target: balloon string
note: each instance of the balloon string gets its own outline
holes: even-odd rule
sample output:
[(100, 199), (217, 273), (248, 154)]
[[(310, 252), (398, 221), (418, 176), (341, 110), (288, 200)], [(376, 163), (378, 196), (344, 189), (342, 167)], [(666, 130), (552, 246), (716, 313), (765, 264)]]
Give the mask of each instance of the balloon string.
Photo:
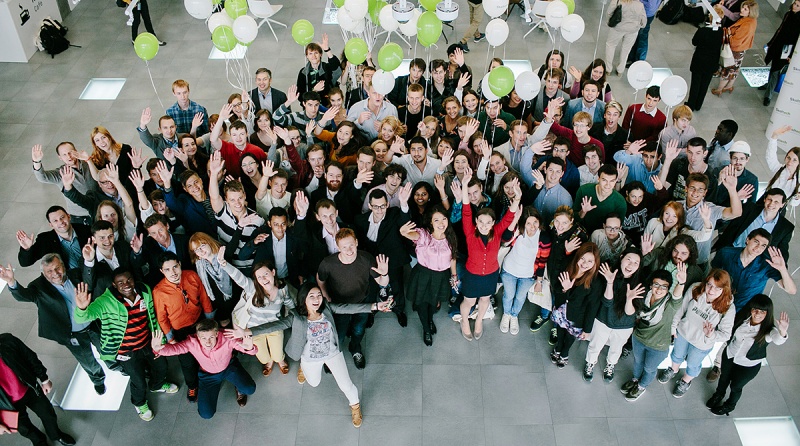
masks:
[(600, 20), (598, 25), (598, 29), (597, 33), (596, 42), (593, 59), (591, 60), (595, 60), (596, 58), (599, 41), (600, 30), (603, 23), (603, 19), (604, 15), (603, 16), (605, 5), (606, 5), (605, 1), (603, 1), (601, 9)]
[[(659, 134), (656, 149), (657, 149), (656, 153), (660, 153), (659, 151), (661, 138), (661, 134)], [(666, 116), (669, 116), (672, 106), (667, 106), (666, 112)], [(664, 126), (662, 130), (667, 128), (667, 122), (666, 120)]]
[(151, 84), (153, 87), (155, 93), (160, 104), (162, 108), (162, 109), (166, 110), (161, 100), (155, 85), (154, 82), (150, 69), (148, 61), (145, 61), (146, 66), (150, 80), (151, 80)]
[(487, 53), (485, 65), (485, 72), (487, 73), (489, 72), (490, 62), (490, 56), (491, 46), (489, 45), (487, 45)]
[(638, 94), (639, 89), (635, 89), (635, 91), (632, 108), (633, 107), (630, 121), (629, 125), (628, 134), (626, 140), (630, 140), (630, 137), (632, 129), (632, 125), (634, 117), (636, 111), (635, 108), (635, 104), (637, 100)]
[(567, 51), (565, 67), (569, 68), (569, 60), (571, 49), (571, 42), (569, 42), (568, 47), (568, 51)]

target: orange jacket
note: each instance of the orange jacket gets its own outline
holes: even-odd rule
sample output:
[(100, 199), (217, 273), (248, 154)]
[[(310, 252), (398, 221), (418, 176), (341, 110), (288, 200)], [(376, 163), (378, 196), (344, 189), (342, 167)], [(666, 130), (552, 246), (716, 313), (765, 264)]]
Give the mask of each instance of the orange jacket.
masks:
[(197, 273), (189, 270), (183, 270), (179, 287), (163, 278), (153, 290), (153, 297), (157, 318), (162, 331), (171, 340), (171, 330), (185, 328), (197, 322), (203, 312), (207, 315), (213, 314), (213, 307), (204, 287)]
[(743, 17), (728, 28), (730, 35), (730, 42), (731, 50), (738, 52), (745, 51), (751, 48), (753, 44), (757, 23), (756, 19), (749, 17)]

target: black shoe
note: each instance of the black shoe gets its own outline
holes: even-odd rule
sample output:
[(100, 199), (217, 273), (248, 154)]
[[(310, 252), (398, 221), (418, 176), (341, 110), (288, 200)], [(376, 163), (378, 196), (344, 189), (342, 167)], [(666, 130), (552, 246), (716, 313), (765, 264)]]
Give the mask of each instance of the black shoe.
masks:
[(530, 329), (531, 332), (535, 332), (539, 330), (547, 321), (547, 319), (542, 318), (541, 315), (537, 315), (537, 317), (531, 322)]
[(430, 333), (434, 335), (437, 333), (437, 328), (434, 322), (432, 321), (431, 320), (430, 327)]
[(549, 337), (548, 341), (549, 345), (553, 346), (557, 343), (558, 337), (556, 328), (551, 328), (550, 336)]
[(364, 369), (366, 364), (365, 358), (363, 354), (359, 352), (353, 354), (353, 360), (355, 365), (357, 369)]
[(632, 352), (632, 350), (626, 347), (623, 347), (621, 355), (621, 357), (625, 358), (625, 357), (629, 356)]
[(729, 416), (729, 413), (733, 411), (736, 408), (726, 403), (721, 405), (714, 408), (710, 409), (711, 413), (717, 416)]
[(426, 346), (432, 346), (433, 338), (431, 333), (427, 332), (423, 334), (423, 340)]
[(327, 364), (323, 364), (323, 369), (326, 374), (331, 374), (331, 372)]
[(190, 387), (187, 391), (187, 401), (190, 403), (196, 403), (198, 399), (198, 388), (194, 387), (194, 388)]
[(395, 314), (397, 315), (398, 322), (401, 327), (406, 327), (407, 325), (407, 316), (405, 312), (399, 312)]
[(165, 46), (167, 43), (164, 41), (160, 41), (159, 39), (158, 45), (161, 46)]
[(465, 43), (461, 43), (463, 44), (460, 44), (462, 51), (466, 54), (467, 52), (468, 54), (470, 50), (467, 44)]
[(757, 89), (761, 91), (763, 91), (767, 90), (767, 84), (762, 84), (764, 85), (759, 86)]
[(771, 102), (772, 101), (768, 98), (764, 98), (763, 101), (763, 105), (765, 106), (769, 106)]
[(57, 441), (63, 445), (66, 446), (72, 446), (76, 444), (76, 440), (71, 436), (65, 433), (61, 432), (61, 433)]
[(705, 403), (707, 408), (712, 409), (713, 409), (721, 405), (724, 396), (719, 396), (715, 393), (712, 397), (708, 399), (706, 403)]
[(105, 394), (106, 390), (106, 387), (104, 383), (102, 383), (94, 385), (95, 392), (99, 395), (101, 395)]

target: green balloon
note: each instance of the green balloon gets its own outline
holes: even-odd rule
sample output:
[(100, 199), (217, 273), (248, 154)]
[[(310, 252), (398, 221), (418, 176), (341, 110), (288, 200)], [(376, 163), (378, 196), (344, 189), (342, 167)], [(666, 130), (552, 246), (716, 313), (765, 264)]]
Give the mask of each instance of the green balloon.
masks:
[(234, 20), (239, 17), (246, 14), (248, 9), (247, 4), (247, 0), (225, 0), (225, 10), (230, 17)]
[(505, 66), (501, 66), (492, 70), (489, 74), (488, 82), (491, 92), (495, 94), (496, 96), (501, 97), (508, 95), (514, 87), (515, 81), (514, 75), (511, 69)]
[(155, 57), (159, 49), (159, 41), (153, 34), (146, 32), (138, 35), (134, 42), (134, 48), (138, 57), (145, 61), (149, 61)]
[(349, 62), (355, 65), (359, 65), (365, 61), (368, 51), (368, 47), (365, 41), (360, 38), (350, 38), (344, 48), (346, 58)]
[(399, 44), (392, 42), (382, 46), (378, 53), (378, 61), (380, 68), (386, 71), (392, 71), (399, 67), (403, 59), (403, 51)]
[(387, 1), (381, 0), (375, 0), (375, 6), (373, 7), (371, 1), (370, 3), (369, 16), (372, 23), (379, 26), (380, 22), (379, 18), (380, 12), (383, 8), (383, 7), (388, 5)]
[(296, 43), (302, 46), (306, 45), (312, 41), (314, 36), (314, 27), (308, 20), (302, 19), (297, 21), (296, 21), (292, 27), (292, 36)]
[(238, 43), (231, 26), (226, 25), (220, 25), (212, 32), (212, 40), (215, 46), (219, 51), (226, 52), (232, 51)]
[(427, 10), (425, 11), (430, 11), (435, 13), (437, 4), (440, 3), (436, 0), (420, 0), (420, 4)]
[(212, 4), (215, 5), (217, 5), (222, 4), (222, 0), (212, 0)]
[(344, 5), (345, 1), (343, 0), (333, 0), (333, 3), (339, 8), (340, 8)]
[(560, 0), (567, 5), (568, 9), (568, 14), (573, 14), (575, 9), (575, 1), (573, 0)]
[(437, 42), (442, 32), (442, 21), (436, 16), (434, 12), (426, 11), (420, 15), (417, 24), (417, 39), (426, 47), (430, 47), (433, 43)]

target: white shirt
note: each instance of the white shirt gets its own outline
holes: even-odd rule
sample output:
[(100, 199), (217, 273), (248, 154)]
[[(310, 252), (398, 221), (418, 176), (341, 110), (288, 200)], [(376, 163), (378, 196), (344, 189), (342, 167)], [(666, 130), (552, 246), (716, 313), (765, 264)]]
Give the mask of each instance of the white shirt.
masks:
[(377, 241), (378, 231), (379, 233), (380, 226), (383, 220), (376, 222), (374, 220), (374, 213), (371, 212), (368, 219), (369, 223), (369, 228), (367, 233), (367, 237), (370, 241), (375, 242)]
[[(322, 237), (326, 244), (328, 249), (328, 254), (334, 254), (339, 252), (339, 250), (335, 240), (335, 235), (329, 234), (323, 226), (322, 231)], [(336, 232), (338, 232), (339, 228), (337, 223)]]
[(286, 236), (279, 240), (274, 233), (271, 234), (273, 254), (275, 262), (276, 274), (278, 278), (285, 278), (288, 276), (287, 255), (287, 247)]
[[(753, 326), (750, 322), (750, 317), (736, 329), (726, 350), (726, 354), (727, 358), (732, 359), (735, 364), (746, 367), (752, 367), (761, 363), (761, 360), (751, 360), (746, 357), (747, 353), (754, 343), (754, 339), (760, 328), (760, 324)], [(780, 345), (786, 342), (788, 338), (788, 332), (786, 337), (781, 336), (777, 327), (774, 327), (766, 337), (765, 341), (774, 343), (776, 345)]]

